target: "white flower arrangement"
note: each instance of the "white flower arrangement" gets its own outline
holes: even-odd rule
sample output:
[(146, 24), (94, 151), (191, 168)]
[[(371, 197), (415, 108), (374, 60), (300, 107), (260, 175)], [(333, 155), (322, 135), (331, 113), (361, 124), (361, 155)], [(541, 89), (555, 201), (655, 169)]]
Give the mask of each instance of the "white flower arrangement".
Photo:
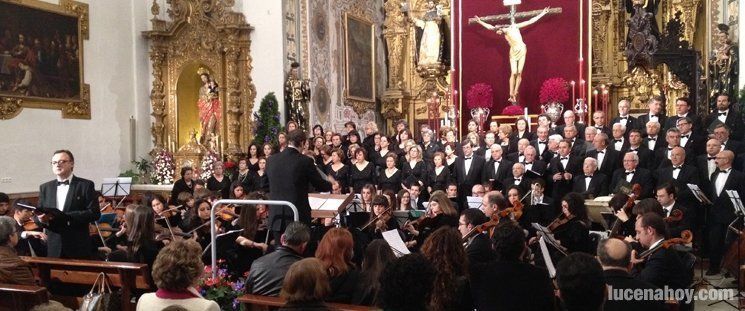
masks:
[(159, 185), (167, 185), (173, 183), (173, 178), (175, 171), (175, 166), (173, 156), (171, 153), (166, 150), (161, 150), (156, 156), (154, 160), (154, 167), (153, 182)]
[(214, 164), (219, 160), (217, 155), (214, 151), (210, 151), (203, 159), (201, 164), (200, 177), (201, 179), (206, 180), (212, 176), (214, 168)]

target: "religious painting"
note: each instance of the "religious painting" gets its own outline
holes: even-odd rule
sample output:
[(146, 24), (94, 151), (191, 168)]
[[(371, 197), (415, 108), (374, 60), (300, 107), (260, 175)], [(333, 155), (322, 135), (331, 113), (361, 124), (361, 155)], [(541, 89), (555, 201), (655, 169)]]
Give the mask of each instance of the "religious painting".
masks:
[(354, 106), (354, 102), (361, 102), (374, 103), (376, 95), (375, 92), (375, 34), (373, 23), (349, 14), (345, 14), (345, 61), (346, 97)]
[(90, 111), (88, 86), (83, 83), (83, 40), (88, 38), (88, 26), (87, 5), (72, 1), (60, 0), (60, 6), (34, 0), (16, 1), (9, 2), (0, 0), (0, 119), (8, 119), (18, 114), (23, 107), (30, 107), (62, 110), (65, 118), (90, 119)]

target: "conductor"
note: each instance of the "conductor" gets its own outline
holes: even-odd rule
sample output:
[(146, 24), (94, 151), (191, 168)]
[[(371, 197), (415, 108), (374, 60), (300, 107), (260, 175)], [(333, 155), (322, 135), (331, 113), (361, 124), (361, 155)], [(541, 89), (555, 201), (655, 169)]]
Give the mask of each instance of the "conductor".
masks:
[[(308, 196), (309, 183), (318, 191), (331, 191), (331, 182), (316, 167), (313, 159), (302, 154), (307, 142), (306, 133), (299, 129), (289, 132), (287, 139), (288, 146), (281, 152), (270, 157), (267, 164), (266, 173), (269, 180), (270, 199), (288, 201), (294, 204), (298, 209), (300, 222), (310, 226), (311, 218), (311, 211)], [(277, 241), (286, 228), (293, 220), (293, 212), (288, 206), (270, 208), (268, 221), (274, 237)]]
[(42, 219), (46, 226), (48, 257), (72, 258), (77, 259), (92, 259), (94, 254), (94, 248), (89, 237), (89, 224), (100, 217), (100, 213), (94, 182), (73, 175), (74, 161), (74, 155), (68, 150), (56, 150), (53, 155), (51, 163), (56, 179), (40, 185), (39, 204), (41, 211), (46, 212)]

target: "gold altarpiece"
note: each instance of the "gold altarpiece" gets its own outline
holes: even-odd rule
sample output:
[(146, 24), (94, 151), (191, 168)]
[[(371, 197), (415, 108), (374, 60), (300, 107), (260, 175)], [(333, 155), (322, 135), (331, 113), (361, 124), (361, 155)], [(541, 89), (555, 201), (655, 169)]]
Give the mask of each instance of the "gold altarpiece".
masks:
[[(418, 65), (414, 57), (417, 47), (415, 25), (408, 16), (421, 17), (426, 10), (427, 0), (389, 0), (384, 3), (385, 17), (383, 28), (383, 37), (387, 48), (386, 52), (388, 63), (388, 84), (382, 98), (382, 115), (387, 121), (387, 126), (391, 127), (392, 123), (400, 119), (405, 119), (411, 124), (416, 124), (416, 120), (426, 120), (428, 116), (426, 101), (435, 91), (440, 98), (440, 118), (444, 117), (449, 105), (451, 84), (450, 77), (450, 68), (442, 64)], [(433, 1), (441, 7), (442, 21), (447, 24), (447, 29), (453, 30), (450, 24), (451, 9), (449, 0)], [(405, 13), (401, 8), (404, 3), (408, 4), (409, 12)], [(445, 37), (450, 34), (440, 34)]]
[[(595, 0), (591, 2), (591, 52), (590, 56), (591, 72), (591, 86), (596, 88), (602, 85), (610, 87), (608, 108), (614, 116), (617, 112), (617, 102), (622, 99), (631, 99), (632, 112), (642, 112), (647, 110), (647, 100), (651, 97), (665, 94), (667, 115), (675, 114), (674, 100), (679, 97), (689, 97), (691, 91), (667, 66), (663, 64), (646, 71), (638, 67), (628, 72), (628, 63), (623, 51), (626, 45), (627, 23), (631, 15), (626, 12), (623, 1)], [(692, 49), (701, 53), (701, 63), (692, 66), (706, 66), (707, 54), (708, 46), (705, 39), (709, 30), (706, 20), (705, 8), (710, 0), (660, 0), (655, 18), (661, 33), (664, 33), (668, 22), (676, 19), (676, 14), (680, 13), (677, 19), (683, 25), (680, 37), (680, 41), (687, 41)], [(699, 113), (708, 111), (706, 100), (694, 99)], [(591, 107), (596, 106), (592, 102)]]
[(191, 159), (195, 150), (206, 152), (204, 147), (195, 148), (189, 132), (198, 128), (192, 128), (192, 123), (180, 119), (192, 119), (197, 105), (194, 79), (199, 79), (198, 68), (206, 68), (218, 83), (222, 114), (216, 131), (220, 143), (215, 146), (215, 150), (230, 157), (242, 154), (252, 130), (250, 117), (256, 95), (256, 91), (251, 77), (252, 65), (249, 34), (254, 29), (246, 22), (243, 14), (232, 11), (234, 0), (168, 0), (168, 21), (159, 18), (160, 8), (155, 0), (151, 8), (153, 29), (142, 33), (150, 44), (149, 54), (152, 67), (153, 80), (150, 95), (153, 120), (151, 131), (154, 141), (154, 151), (165, 149), (175, 151), (177, 167), (186, 164), (196, 165), (200, 159)]

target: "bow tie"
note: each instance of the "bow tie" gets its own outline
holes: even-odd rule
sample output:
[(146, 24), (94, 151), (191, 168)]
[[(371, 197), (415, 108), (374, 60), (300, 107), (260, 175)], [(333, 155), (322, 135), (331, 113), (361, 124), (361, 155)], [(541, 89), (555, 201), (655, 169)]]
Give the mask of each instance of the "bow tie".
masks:
[(689, 138), (690, 137), (690, 133), (689, 135), (681, 135), (681, 139), (684, 138)]
[(597, 151), (598, 154), (604, 154), (605, 151)]
[(538, 144), (547, 144), (547, 141), (538, 141)]
[(624, 142), (623, 141), (622, 139), (614, 139), (614, 141), (613, 139), (614, 143)]
[(628, 118), (628, 116), (624, 116), (620, 117), (620, 119), (627, 120)]
[(714, 171), (717, 173), (729, 173), (730, 169), (729, 168), (724, 170), (718, 169)]
[(635, 149), (631, 148), (633, 149), (629, 149), (629, 151), (634, 152), (638, 152), (638, 148)]
[(675, 166), (674, 165), (673, 170), (679, 170), (683, 167), (679, 166)]
[(624, 173), (627, 175), (630, 175), (635, 173), (635, 171), (629, 171)]
[(709, 161), (717, 159), (716, 158), (716, 156), (710, 156), (712, 157), (707, 157), (708, 162)]
[(532, 162), (523, 162), (524, 165), (531, 165), (534, 163)]
[(560, 160), (568, 160), (568, 157), (560, 157)]
[(658, 118), (658, 115), (654, 114), (650, 114), (649, 117), (652, 118)]
[(70, 181), (68, 180), (64, 180), (66, 181), (57, 181), (57, 186), (64, 185), (70, 186), (68, 185), (70, 185)]
[(464, 160), (468, 160), (472, 159), (472, 157), (465, 157)]
[(727, 112), (719, 112), (718, 115), (721, 116), (726, 116), (727, 114)]
[(672, 151), (673, 149), (673, 147), (668, 147), (667, 149), (668, 151)]
[(648, 141), (656, 141), (656, 138), (648, 138)]
[(591, 178), (594, 176), (592, 175), (586, 175), (585, 178)]
[(601, 126), (595, 126), (596, 129), (601, 130), (604, 128)]
[(517, 183), (521, 182), (521, 178), (517, 178), (516, 177), (515, 182), (519, 182)]

